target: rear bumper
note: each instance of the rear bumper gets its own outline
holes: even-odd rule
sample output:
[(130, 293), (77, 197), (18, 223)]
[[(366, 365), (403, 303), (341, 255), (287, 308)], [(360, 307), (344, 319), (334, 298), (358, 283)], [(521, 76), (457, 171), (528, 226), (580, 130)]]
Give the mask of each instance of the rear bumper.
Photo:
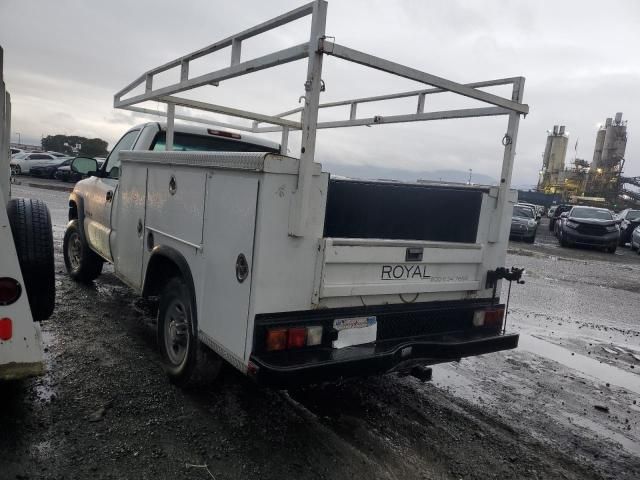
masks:
[(446, 362), (466, 357), (516, 348), (518, 344), (519, 334), (499, 334), (493, 332), (462, 332), (433, 336), (427, 336), (379, 342), (337, 349), (326, 349), (321, 351), (297, 352), (281, 352), (260, 357), (252, 356), (250, 374), (259, 384), (280, 387), (292, 386), (333, 380), (345, 377), (373, 375), (395, 370), (402, 370), (415, 364), (426, 365)]
[(18, 363), (13, 362), (0, 365), (0, 380), (4, 381), (24, 379), (29, 377), (42, 375), (45, 370), (43, 362)]

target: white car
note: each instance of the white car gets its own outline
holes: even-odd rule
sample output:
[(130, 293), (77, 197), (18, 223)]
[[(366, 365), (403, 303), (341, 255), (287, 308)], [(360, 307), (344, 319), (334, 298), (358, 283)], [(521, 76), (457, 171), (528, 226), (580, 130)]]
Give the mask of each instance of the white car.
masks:
[(11, 171), (13, 175), (28, 174), (31, 167), (41, 165), (60, 163), (61, 159), (62, 158), (50, 153), (34, 152), (31, 153), (26, 152), (22, 153), (18, 153), (11, 158), (10, 165)]

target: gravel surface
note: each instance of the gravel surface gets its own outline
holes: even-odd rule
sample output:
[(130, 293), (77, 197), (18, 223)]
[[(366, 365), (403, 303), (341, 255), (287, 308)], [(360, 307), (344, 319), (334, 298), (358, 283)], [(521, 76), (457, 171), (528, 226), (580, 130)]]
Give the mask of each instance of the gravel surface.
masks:
[(44, 199), (52, 211), (56, 244), (57, 300), (55, 315), (43, 325), (48, 371), (44, 377), (0, 385), (0, 479), (81, 479), (94, 478), (171, 479), (366, 478), (477, 479), (640, 479), (640, 317), (640, 257), (623, 247), (614, 255), (588, 250), (559, 248), (542, 223), (536, 244), (511, 243), (508, 264), (526, 267), (525, 286), (513, 286), (508, 327), (521, 333), (521, 346), (514, 350), (434, 367), (434, 382), (425, 383), (392, 375), (320, 385), (286, 392), (259, 388), (228, 369), (219, 384), (187, 393), (167, 383), (155, 345), (154, 304), (139, 299), (107, 269), (91, 287), (72, 283), (62, 265), (61, 242), (66, 222), (67, 193), (14, 185), (14, 195)]

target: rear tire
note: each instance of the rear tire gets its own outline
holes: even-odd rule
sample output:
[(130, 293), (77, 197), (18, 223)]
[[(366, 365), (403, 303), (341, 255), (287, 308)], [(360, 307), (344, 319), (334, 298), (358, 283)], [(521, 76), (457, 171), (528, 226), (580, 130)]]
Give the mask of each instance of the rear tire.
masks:
[(63, 247), (64, 261), (67, 271), (72, 279), (84, 283), (88, 283), (94, 280), (101, 274), (104, 262), (96, 253), (91, 250), (87, 244), (82, 238), (79, 225), (78, 220), (72, 220), (68, 225), (67, 229), (64, 236)]
[(188, 388), (210, 384), (218, 377), (222, 366), (222, 359), (199, 342), (195, 314), (196, 309), (190, 289), (181, 278), (173, 278), (168, 281), (160, 295), (157, 326), (158, 344), (163, 361), (165, 370), (171, 382), (183, 388)]
[(39, 321), (48, 319), (53, 312), (55, 304), (55, 271), (51, 220), (49, 211), (45, 203), (39, 200), (17, 198), (10, 200), (7, 206), (7, 211), (19, 262), (32, 314), (34, 320)]

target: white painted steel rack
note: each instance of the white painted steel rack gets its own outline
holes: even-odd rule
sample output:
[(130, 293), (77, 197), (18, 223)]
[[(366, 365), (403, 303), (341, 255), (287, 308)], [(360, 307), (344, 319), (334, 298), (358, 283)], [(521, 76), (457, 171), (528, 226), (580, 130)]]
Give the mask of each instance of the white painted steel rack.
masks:
[[(326, 0), (317, 0), (146, 72), (114, 95), (114, 107), (141, 113), (167, 116), (166, 150), (173, 148), (174, 120), (178, 119), (221, 126), (254, 133), (282, 132), (281, 151), (286, 155), (289, 131), (302, 130), (298, 183), (295, 200), (292, 205), (289, 233), (294, 236), (303, 236), (309, 200), (309, 189), (313, 167), (317, 129), (386, 124), (448, 119), (507, 115), (508, 119), (507, 131), (503, 139), (504, 150), (497, 206), (500, 211), (497, 217), (503, 221), (511, 180), (520, 115), (526, 115), (529, 109), (523, 100), (524, 77), (517, 77), (462, 84), (358, 51), (328, 40), (325, 34), (327, 4)], [(303, 106), (273, 116), (175, 96), (180, 93), (207, 85), (217, 85), (224, 81), (280, 65), (304, 59), (308, 62)], [(428, 85), (432, 88), (320, 104), (322, 64), (325, 54)], [(243, 62), (241, 52), (243, 41), (307, 16), (311, 16), (310, 41)], [(361, 104), (416, 96), (417, 104), (415, 111), (402, 115), (380, 116), (357, 118), (357, 107)], [(484, 107), (431, 111), (425, 111), (425, 96), (445, 92), (455, 93), (484, 103)], [(190, 62), (226, 48), (230, 48), (230, 63), (228, 67), (194, 77), (189, 76)], [(253, 121), (251, 126), (215, 121), (176, 113), (176, 105)], [(319, 109), (350, 105), (349, 119), (318, 122)], [(180, 79), (177, 83), (154, 89), (154, 79), (157, 75), (179, 68)], [(479, 89), (504, 85), (512, 85), (511, 98), (505, 98)], [(167, 104), (166, 113), (144, 108), (138, 105), (149, 100)], [(144, 93), (131, 96), (131, 91), (143, 85)], [(496, 225), (492, 230), (496, 236), (502, 225)], [(290, 119), (295, 114), (299, 119)]]

